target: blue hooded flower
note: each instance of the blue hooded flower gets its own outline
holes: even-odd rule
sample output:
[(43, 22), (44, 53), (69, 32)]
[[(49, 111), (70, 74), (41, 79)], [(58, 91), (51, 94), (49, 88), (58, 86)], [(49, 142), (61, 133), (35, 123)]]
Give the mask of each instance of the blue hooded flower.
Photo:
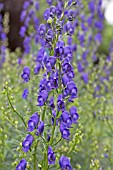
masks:
[(72, 170), (72, 167), (71, 167), (69, 158), (65, 157), (66, 156), (61, 156), (59, 160), (59, 164), (62, 170)]
[(77, 108), (74, 106), (73, 105), (70, 109), (70, 113), (73, 123), (75, 123), (76, 124), (79, 117), (78, 113), (77, 112)]
[(36, 134), (37, 136), (42, 134), (44, 130), (44, 122), (42, 121), (40, 121), (38, 126)]
[(35, 112), (30, 118), (28, 122), (28, 131), (31, 132), (35, 129), (39, 122), (39, 116), (37, 112)]
[(41, 106), (43, 106), (45, 103), (48, 97), (48, 92), (46, 90), (42, 90), (39, 95), (37, 101), (38, 101), (38, 105)]
[(27, 99), (29, 92), (27, 88), (25, 88), (22, 94), (22, 98), (25, 99)]
[(22, 149), (24, 152), (28, 152), (29, 151), (34, 140), (34, 137), (33, 136), (29, 134), (30, 135), (27, 135), (25, 139), (22, 143)]
[(24, 81), (24, 82), (28, 82), (30, 79), (30, 68), (27, 66), (25, 66), (23, 70), (23, 74), (22, 72), (21, 76)]
[(62, 139), (63, 138), (67, 140), (70, 140), (69, 135), (70, 137), (70, 132), (68, 128), (67, 127), (66, 123), (65, 123), (62, 121), (61, 120), (60, 127), (60, 131), (62, 135)]
[(16, 168), (16, 170), (25, 170), (27, 165), (27, 163), (25, 159), (22, 159), (19, 163)]
[(49, 145), (48, 150), (48, 164), (51, 165), (51, 164), (55, 164), (55, 158), (56, 160), (55, 155), (51, 147)]

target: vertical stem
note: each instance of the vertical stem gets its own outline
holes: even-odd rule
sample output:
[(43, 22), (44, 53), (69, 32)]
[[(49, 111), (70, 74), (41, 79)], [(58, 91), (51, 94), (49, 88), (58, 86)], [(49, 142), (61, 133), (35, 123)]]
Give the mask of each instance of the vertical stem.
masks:
[(54, 120), (54, 125), (52, 131), (52, 135), (50, 141), (50, 145), (52, 145), (54, 136), (54, 133), (56, 125), (56, 117)]
[(44, 121), (46, 108), (46, 104), (45, 103), (43, 112), (42, 117), (42, 121)]
[(43, 158), (44, 163), (43, 166), (44, 164), (43, 170), (48, 170), (48, 146), (46, 146), (46, 150), (44, 154), (44, 160)]
[(37, 170), (36, 163), (37, 162), (36, 158), (36, 154), (38, 142), (37, 140), (35, 147), (34, 160), (34, 170)]

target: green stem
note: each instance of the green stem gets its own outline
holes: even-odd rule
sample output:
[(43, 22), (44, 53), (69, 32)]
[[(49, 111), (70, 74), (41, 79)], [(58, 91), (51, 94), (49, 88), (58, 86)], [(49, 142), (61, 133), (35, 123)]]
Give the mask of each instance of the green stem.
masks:
[(53, 146), (53, 147), (57, 145), (62, 139), (61, 137)]
[(37, 161), (36, 156), (36, 152), (38, 144), (38, 141), (35, 146), (35, 150), (34, 157), (34, 170), (36, 170), (37, 169), (36, 164)]
[(73, 146), (72, 146), (68, 152), (69, 155), (74, 149), (76, 144), (76, 141)]
[(47, 155), (48, 151), (48, 147), (47, 145), (44, 153), (43, 166), (44, 164), (43, 170), (48, 170), (48, 153)]
[(23, 118), (14, 108), (10, 100), (9, 95), (7, 90), (7, 95), (8, 101), (13, 111), (19, 116), (26, 128), (27, 128), (27, 126)]
[(52, 135), (50, 141), (50, 145), (52, 145), (53, 141), (54, 135), (56, 124), (56, 117), (54, 120), (54, 125), (52, 131)]
[(44, 106), (44, 110), (42, 116), (42, 121), (44, 121), (46, 108), (46, 103)]

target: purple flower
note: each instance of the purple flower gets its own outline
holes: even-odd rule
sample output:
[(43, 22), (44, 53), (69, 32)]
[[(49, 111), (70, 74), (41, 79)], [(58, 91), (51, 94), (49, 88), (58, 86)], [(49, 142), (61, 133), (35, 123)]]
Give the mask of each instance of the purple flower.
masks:
[(35, 129), (39, 122), (39, 116), (37, 112), (35, 112), (30, 118), (28, 122), (28, 131), (31, 132)]
[(21, 13), (20, 18), (21, 21), (23, 22), (27, 14), (25, 10), (24, 9)]
[(49, 6), (51, 6), (53, 2), (53, 0), (46, 0), (46, 2), (47, 2)]
[(102, 37), (101, 33), (97, 33), (94, 37), (94, 39), (100, 46), (100, 44), (102, 41)]
[(62, 82), (65, 87), (70, 80), (70, 78), (66, 75), (68, 74), (64, 74), (62, 77)]
[(23, 25), (20, 29), (20, 36), (23, 38), (25, 35), (26, 31), (26, 27), (24, 26)]
[(88, 4), (89, 10), (93, 13), (95, 10), (95, 4), (94, 0), (90, 1)]
[(53, 18), (54, 18), (54, 17), (56, 13), (56, 7), (55, 6), (51, 6), (50, 9), (50, 17)]
[(45, 62), (45, 65), (48, 72), (52, 71), (52, 69), (53, 69), (56, 62), (56, 60), (54, 56), (50, 56)]
[(34, 69), (34, 73), (36, 76), (39, 72), (41, 68), (41, 64), (39, 63), (37, 63), (36, 67)]
[(40, 24), (38, 29), (38, 33), (40, 37), (43, 37), (45, 35), (46, 31), (46, 25), (44, 24)]
[(70, 21), (69, 20), (66, 24), (66, 30), (68, 34), (69, 35), (73, 35), (74, 31), (74, 27), (72, 22)]
[(58, 111), (66, 109), (65, 108), (65, 103), (64, 103), (62, 94), (61, 93), (58, 97), (57, 103), (57, 107)]
[(30, 3), (27, 1), (25, 1), (23, 5), (23, 9), (26, 10), (27, 10), (28, 6), (29, 8)]
[(62, 170), (67, 170), (65, 169), (69, 170), (72, 170), (72, 167), (71, 167), (69, 158), (65, 157), (66, 156), (61, 156), (59, 160), (59, 164)]
[(2, 3), (0, 3), (0, 11), (4, 8), (4, 4)]
[(64, 49), (64, 55), (68, 60), (69, 58), (69, 62), (72, 58), (72, 50), (70, 46), (65, 46)]
[(45, 103), (48, 97), (48, 92), (46, 90), (42, 90), (39, 95), (37, 100), (39, 105), (39, 106), (43, 106)]
[(25, 159), (22, 159), (19, 163), (16, 168), (16, 170), (25, 170), (27, 165), (27, 163)]
[(103, 23), (100, 21), (95, 21), (94, 26), (95, 24), (95, 28), (99, 29), (98, 30), (102, 31), (103, 27)]
[(34, 140), (34, 137), (33, 136), (29, 134), (30, 135), (27, 135), (25, 139), (22, 143), (22, 149), (24, 152), (28, 152), (29, 151)]
[(44, 122), (42, 121), (40, 121), (38, 126), (36, 134), (37, 136), (42, 134), (44, 130)]
[(73, 68), (69, 62), (67, 61), (63, 63), (62, 67), (63, 73), (66, 73), (69, 78), (74, 78), (74, 72)]
[(68, 128), (67, 129), (67, 125), (63, 122), (61, 120), (60, 127), (60, 131), (62, 135), (62, 139), (63, 138), (67, 140), (70, 140), (69, 135), (70, 137), (70, 132)]
[(54, 109), (55, 107), (54, 103), (54, 99), (55, 98), (51, 97), (49, 103), (49, 107), (50, 105), (51, 109)]
[(70, 109), (70, 113), (73, 123), (75, 123), (76, 124), (79, 117), (78, 113), (77, 112), (77, 108), (74, 106), (73, 105)]
[(77, 97), (77, 89), (76, 84), (72, 81), (71, 81), (67, 83), (67, 89), (70, 96), (69, 100), (72, 101), (73, 101), (73, 99)]
[(71, 117), (67, 111), (63, 111), (61, 117), (63, 121), (64, 122), (65, 122), (67, 127), (70, 128), (72, 124), (72, 120)]
[(36, 2), (35, 7), (38, 12), (39, 9), (39, 2)]
[(89, 80), (88, 77), (88, 73), (82, 73), (82, 78), (87, 85)]
[(23, 70), (23, 74), (22, 72), (21, 76), (24, 81), (24, 82), (28, 82), (30, 79), (30, 68), (27, 66), (25, 66)]
[(55, 155), (51, 147), (49, 145), (48, 150), (48, 164), (51, 165), (51, 164), (55, 164), (55, 158), (56, 160)]
[(30, 37), (26, 36), (23, 42), (24, 49), (26, 54), (29, 54), (31, 47), (30, 45), (31, 39)]
[(50, 15), (50, 9), (46, 9), (44, 13), (44, 19), (47, 21)]
[(23, 99), (27, 99), (29, 92), (27, 88), (25, 88), (23, 92), (22, 97)]
[(51, 83), (53, 89), (57, 89), (58, 87), (58, 72), (54, 72), (50, 75), (50, 79)]

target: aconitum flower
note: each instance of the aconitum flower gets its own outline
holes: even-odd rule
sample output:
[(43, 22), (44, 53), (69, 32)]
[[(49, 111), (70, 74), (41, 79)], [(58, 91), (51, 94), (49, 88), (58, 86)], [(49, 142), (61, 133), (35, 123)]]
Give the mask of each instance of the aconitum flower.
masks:
[(63, 111), (61, 115), (61, 117), (63, 121), (64, 122), (65, 122), (67, 127), (70, 128), (72, 124), (72, 119), (68, 112), (67, 111)]
[(74, 30), (73, 23), (70, 21), (69, 20), (66, 24), (66, 28), (67, 34), (71, 36), (72, 34), (73, 36)]
[(46, 21), (47, 21), (50, 15), (50, 9), (46, 9), (43, 16)]
[(75, 12), (73, 10), (69, 10), (67, 16), (69, 21), (73, 21), (73, 20), (75, 17)]
[(22, 22), (23, 22), (26, 16), (27, 15), (26, 10), (24, 10), (21, 12), (20, 19)]
[(27, 163), (25, 159), (22, 159), (19, 163), (16, 168), (16, 170), (25, 170), (27, 165)]
[(58, 87), (58, 72), (54, 72), (50, 75), (50, 79), (52, 86), (53, 89), (57, 89)]
[(42, 121), (40, 121), (38, 126), (36, 134), (37, 136), (42, 134), (44, 130), (44, 122)]
[(27, 66), (25, 66), (23, 70), (23, 74), (22, 72), (21, 76), (24, 81), (24, 82), (28, 82), (30, 79), (30, 68)]
[(39, 63), (37, 63), (36, 67), (34, 69), (34, 73), (36, 76), (39, 72), (41, 68), (41, 64)]
[(46, 31), (46, 25), (44, 24), (40, 24), (38, 30), (38, 34), (41, 38), (42, 37), (45, 35)]
[(102, 41), (102, 37), (101, 33), (97, 33), (94, 37), (94, 39), (96, 42), (96, 43), (100, 45), (100, 44)]
[(27, 1), (25, 1), (23, 5), (23, 9), (26, 10), (27, 10), (27, 9), (30, 5), (31, 4)]
[(30, 135), (27, 135), (25, 139), (22, 143), (22, 149), (24, 152), (28, 152), (29, 151), (34, 140), (34, 137), (33, 136), (29, 134)]
[(79, 117), (79, 116), (77, 112), (77, 108), (74, 106), (73, 105), (70, 109), (70, 113), (72, 120), (72, 122), (76, 124)]
[(61, 156), (59, 160), (59, 164), (62, 170), (72, 170), (72, 167), (71, 167), (69, 158), (65, 157), (66, 156)]
[(29, 36), (26, 36), (23, 42), (24, 49), (26, 54), (29, 54), (31, 47), (30, 45), (31, 39)]
[(51, 6), (53, 2), (53, 0), (46, 0), (46, 2), (49, 3), (47, 4)]
[(95, 27), (96, 28), (100, 31), (102, 31), (103, 27), (103, 23), (99, 21), (95, 21), (94, 25)]
[(28, 122), (28, 131), (31, 132), (35, 129), (39, 122), (39, 116), (37, 112), (35, 112), (30, 118)]
[(63, 100), (63, 96), (60, 94), (58, 97), (57, 103), (57, 107), (58, 111), (66, 109), (65, 108), (65, 104)]
[(70, 137), (70, 133), (69, 128), (67, 128), (66, 122), (65, 124), (62, 120), (61, 122), (60, 125), (60, 131), (62, 135), (62, 139), (63, 138), (67, 140), (70, 140), (69, 135)]
[(35, 7), (37, 11), (38, 11), (40, 7), (39, 6), (39, 2), (36, 2)]
[(62, 82), (65, 87), (67, 84), (70, 80), (70, 79), (65, 73), (62, 77)]
[(22, 98), (25, 99), (27, 99), (29, 92), (27, 88), (25, 88), (22, 94)]
[(48, 97), (48, 92), (46, 90), (42, 90), (39, 95), (37, 101), (38, 101), (38, 105), (41, 106), (43, 106), (45, 103)]
[(88, 73), (82, 73), (82, 79), (84, 80), (85, 84), (88, 84), (89, 78), (88, 77)]
[(49, 103), (50, 108), (53, 109), (55, 108), (54, 99), (55, 98), (51, 97)]
[(90, 1), (88, 4), (89, 10), (93, 13), (95, 10), (95, 4), (94, 0)]
[(23, 25), (20, 29), (20, 36), (23, 38), (25, 35), (26, 31), (26, 27), (24, 26)]
[(72, 101), (73, 101), (73, 99), (77, 97), (77, 89), (76, 84), (72, 81), (71, 81), (67, 83), (67, 89), (70, 96), (69, 100)]
[(55, 164), (55, 158), (56, 160), (55, 155), (51, 147), (49, 145), (48, 150), (48, 164), (50, 165), (51, 164)]

